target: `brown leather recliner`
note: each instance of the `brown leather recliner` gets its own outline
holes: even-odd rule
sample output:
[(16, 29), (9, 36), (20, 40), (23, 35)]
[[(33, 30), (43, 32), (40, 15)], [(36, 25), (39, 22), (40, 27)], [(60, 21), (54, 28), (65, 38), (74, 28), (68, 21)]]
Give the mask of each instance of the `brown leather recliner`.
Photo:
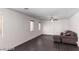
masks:
[(72, 31), (68, 30), (64, 33), (62, 32), (60, 36), (61, 36), (62, 43), (65, 43), (77, 45), (76, 43), (78, 40), (77, 33), (76, 33)]

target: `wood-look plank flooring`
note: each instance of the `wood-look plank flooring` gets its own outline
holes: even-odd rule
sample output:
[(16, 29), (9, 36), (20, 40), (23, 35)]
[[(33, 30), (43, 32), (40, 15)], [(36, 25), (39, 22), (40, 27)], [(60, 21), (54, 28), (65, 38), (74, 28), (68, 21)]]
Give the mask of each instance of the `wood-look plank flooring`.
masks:
[(78, 51), (79, 49), (79, 47), (74, 45), (65, 44), (63, 43), (59, 43), (53, 42), (53, 36), (49, 35), (42, 35), (38, 37), (29, 41), (22, 44), (16, 47), (15, 48), (15, 49), (9, 51)]

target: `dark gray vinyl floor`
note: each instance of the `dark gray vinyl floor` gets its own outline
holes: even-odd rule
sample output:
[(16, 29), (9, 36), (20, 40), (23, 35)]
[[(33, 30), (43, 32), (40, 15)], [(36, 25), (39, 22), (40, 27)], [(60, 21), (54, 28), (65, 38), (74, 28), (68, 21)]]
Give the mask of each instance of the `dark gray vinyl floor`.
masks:
[(78, 46), (72, 45), (61, 43), (59, 43), (53, 42), (53, 36), (49, 35), (42, 35), (38, 37), (29, 41), (22, 44), (16, 47), (15, 48), (15, 49), (9, 51), (78, 51), (79, 50)]

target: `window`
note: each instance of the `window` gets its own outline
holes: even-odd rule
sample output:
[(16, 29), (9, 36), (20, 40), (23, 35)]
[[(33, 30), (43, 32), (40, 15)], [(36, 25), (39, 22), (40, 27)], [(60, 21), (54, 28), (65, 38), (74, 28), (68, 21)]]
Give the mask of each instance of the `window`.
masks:
[(39, 21), (38, 25), (38, 29), (41, 30), (41, 25)]
[(2, 17), (0, 15), (0, 34), (2, 31)]
[(30, 31), (33, 31), (34, 29), (34, 23), (31, 19), (30, 24)]
[(1, 34), (3, 38), (3, 16), (0, 16), (0, 36)]

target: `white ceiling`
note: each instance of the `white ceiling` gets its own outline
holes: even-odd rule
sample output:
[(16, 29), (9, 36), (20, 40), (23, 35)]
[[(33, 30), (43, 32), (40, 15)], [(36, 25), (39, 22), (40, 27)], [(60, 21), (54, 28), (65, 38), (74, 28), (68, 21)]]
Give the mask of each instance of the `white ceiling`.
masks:
[(32, 17), (34, 17), (38, 19), (44, 20), (48, 20), (51, 16), (54, 16), (59, 19), (65, 18), (63, 19), (68, 18), (69, 18), (77, 12), (79, 11), (79, 9), (77, 8), (30, 8), (26, 9), (22, 8), (12, 8), (13, 10), (18, 11)]

